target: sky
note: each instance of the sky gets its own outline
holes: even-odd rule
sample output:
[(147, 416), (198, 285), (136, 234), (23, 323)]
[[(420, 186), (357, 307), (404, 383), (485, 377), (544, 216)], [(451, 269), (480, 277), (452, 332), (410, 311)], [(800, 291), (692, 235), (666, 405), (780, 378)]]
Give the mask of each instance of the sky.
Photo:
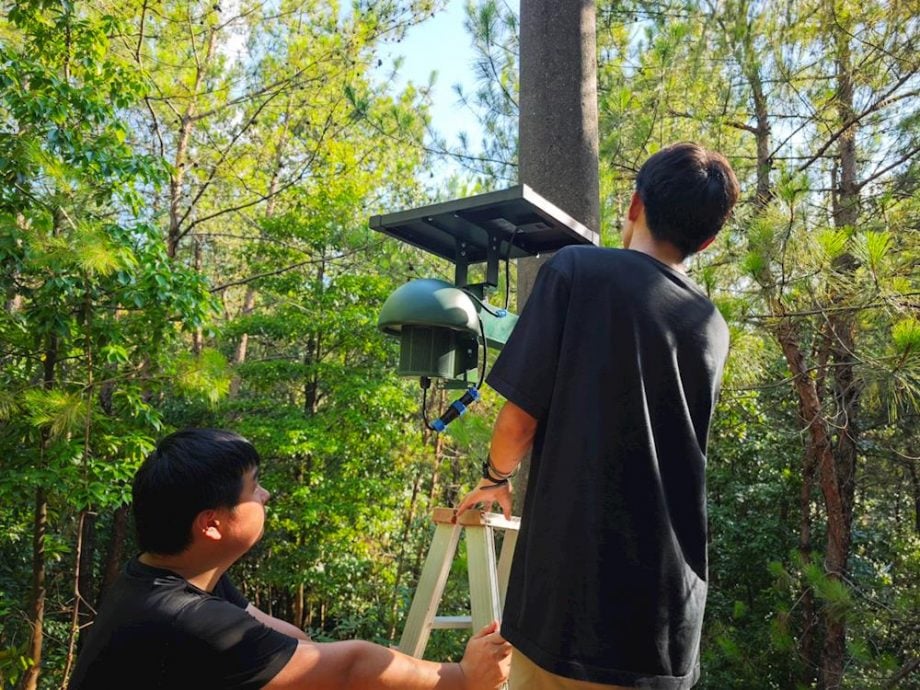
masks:
[[(459, 83), (466, 92), (472, 93), (477, 87), (473, 69), (475, 58), (471, 36), (464, 27), (466, 0), (444, 0), (442, 9), (419, 24), (409, 27), (403, 40), (399, 42), (385, 42), (379, 45), (378, 56), (383, 63), (376, 68), (380, 80), (391, 80), (395, 63), (401, 58), (402, 62), (391, 85), (394, 92), (399, 92), (410, 82), (418, 86), (427, 86), (434, 72), (435, 76), (431, 92), (431, 126), (446, 142), (448, 148), (459, 148), (459, 133), (465, 132), (474, 149), (482, 141), (482, 130), (472, 112), (460, 104), (454, 86)], [(245, 42), (245, 31), (241, 31), (220, 48), (230, 59), (238, 59)], [(338, 0), (342, 16), (350, 14), (352, 0)], [(516, 9), (520, 0), (503, 0), (506, 6)], [(239, 0), (225, 0), (224, 6), (238, 7)]]
[(470, 36), (463, 26), (465, 17), (464, 0), (449, 0), (445, 8), (420, 24), (410, 27), (403, 41), (384, 45), (382, 58), (384, 62), (381, 68), (387, 74), (398, 57), (404, 58), (394, 86), (400, 90), (408, 81), (421, 86), (427, 84), (432, 73), (436, 73), (432, 94), (432, 125), (441, 134), (445, 136), (450, 144), (456, 144), (459, 131), (464, 130), (472, 134), (476, 124), (470, 113), (459, 104), (453, 85), (460, 83), (468, 90), (475, 86), (471, 67), (474, 57)]
[[(476, 85), (473, 68), (475, 57), (471, 36), (464, 27), (466, 0), (447, 0), (446, 6), (432, 17), (408, 29), (406, 36), (401, 42), (384, 44), (382, 50), (383, 65), (379, 69), (382, 75), (389, 75), (397, 58), (402, 57), (403, 61), (393, 85), (397, 89), (402, 89), (408, 81), (421, 86), (427, 85), (432, 72), (437, 73), (431, 95), (431, 127), (446, 140), (448, 148), (459, 148), (459, 132), (465, 132), (473, 148), (478, 147), (482, 137), (482, 130), (472, 112), (460, 103), (453, 85), (461, 84), (466, 92), (474, 92)], [(459, 172), (460, 168), (444, 161), (438, 176)], [(519, 0), (507, 0), (508, 5), (516, 8)]]

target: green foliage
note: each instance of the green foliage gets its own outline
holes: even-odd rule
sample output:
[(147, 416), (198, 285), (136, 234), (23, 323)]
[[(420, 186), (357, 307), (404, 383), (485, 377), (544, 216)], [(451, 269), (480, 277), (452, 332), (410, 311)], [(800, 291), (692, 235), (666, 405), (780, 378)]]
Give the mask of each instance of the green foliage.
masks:
[[(917, 209), (916, 103), (905, 107), (916, 84), (916, 58), (904, 38), (916, 29), (916, 18), (881, 3), (835, 3), (832, 12), (804, 3), (791, 3), (776, 13), (764, 4), (742, 3), (600, 3), (598, 9), (600, 136), (603, 217), (615, 226), (625, 212), (637, 167), (653, 150), (678, 139), (693, 139), (727, 154), (742, 183), (742, 201), (713, 247), (691, 261), (691, 274), (715, 301), (731, 328), (731, 353), (710, 446), (711, 585), (703, 645), (703, 687), (793, 688), (816, 684), (823, 621), (846, 623), (849, 641), (864, 639), (868, 621), (876, 621), (869, 646), (851, 649), (844, 687), (882, 687), (909, 658), (906, 647), (880, 631), (887, 625), (898, 628), (910, 619), (877, 603), (910, 590), (888, 585), (879, 573), (904, 568), (888, 546), (914, 532), (915, 482), (906, 480), (918, 413), (913, 315), (917, 285)], [(839, 430), (849, 413), (859, 436), (855, 474), (853, 546), (846, 579), (833, 577), (823, 569), (827, 518), (818, 479), (806, 477), (808, 426), (801, 421), (780, 334), (794, 339), (819, 398), (833, 445), (847, 433)], [(838, 377), (845, 370), (827, 354), (835, 344), (829, 321), (853, 330), (845, 349), (853, 356), (851, 384)], [(848, 67), (857, 90), (857, 122), (842, 126), (840, 73)], [(841, 133), (852, 137), (856, 158), (843, 183)], [(849, 386), (860, 391), (858, 410), (841, 411), (839, 394)], [(806, 521), (810, 529), (806, 558), (797, 542)], [(815, 620), (806, 619), (806, 595), (814, 597)], [(816, 657), (804, 658), (803, 645), (810, 634)], [(874, 117), (858, 113), (870, 102)]]
[(829, 262), (841, 256), (846, 251), (850, 233), (842, 229), (830, 228), (825, 228), (819, 232), (817, 239)]
[(88, 411), (85, 400), (81, 397), (58, 390), (45, 391), (37, 390), (27, 390), (23, 396), (23, 405), (31, 425), (37, 428), (49, 428), (52, 437), (60, 437), (79, 430), (84, 423)]
[[(176, 427), (229, 426), (253, 440), (264, 458), (263, 481), (272, 494), (266, 537), (234, 570), (255, 604), (328, 640), (357, 636), (390, 644), (398, 637), (429, 541), (431, 508), (450, 503), (473, 483), (501, 400), (492, 391), (437, 439), (421, 431), (419, 386), (396, 378), (397, 346), (376, 329), (376, 314), (390, 292), (411, 276), (449, 276), (449, 266), (369, 231), (367, 216), (425, 201), (418, 181), (426, 169), (427, 87), (411, 86), (399, 94), (371, 71), (382, 43), (430, 13), (432, 3), (362, 3), (343, 17), (334, 3), (240, 3), (160, 2), (154, 12), (128, 0), (76, 3), (17, 0), (0, 21), (0, 648), (0, 683), (11, 683), (28, 671), (32, 571), (43, 566), (48, 584), (45, 629), (56, 642), (71, 635), (78, 516), (93, 516), (84, 544), (97, 585), (117, 547), (134, 548), (117, 523), (130, 498), (130, 478), (157, 438)], [(849, 630), (845, 687), (885, 687), (918, 647), (920, 549), (914, 524), (920, 335), (916, 312), (920, 169), (917, 158), (916, 54), (909, 39), (918, 21), (899, 4), (836, 2), (834, 13), (796, 1), (779, 13), (760, 3), (600, 3), (597, 8), (603, 243), (615, 245), (638, 165), (652, 152), (677, 139), (694, 139), (727, 153), (742, 181), (744, 199), (713, 248), (689, 261), (690, 272), (731, 325), (731, 351), (709, 449), (711, 587), (703, 643), (703, 688), (812, 688), (818, 677), (802, 645), (819, 620), (844, 622)], [(516, 179), (518, 18), (499, 2), (469, 4), (468, 26), (478, 53), (476, 91), (459, 95), (487, 132), (477, 155), (464, 155), (471, 178), (452, 180), (434, 193), (461, 196)], [(807, 434), (778, 332), (788, 325), (820, 398), (834, 444), (844, 440), (841, 392), (859, 389), (851, 551), (844, 578), (825, 570), (827, 528), (821, 487), (806, 473)], [(847, 44), (852, 53), (859, 121), (843, 128), (838, 78)], [(462, 547), (442, 602), (446, 611), (469, 606)], [(65, 645), (54, 644), (39, 661), (45, 685), (62, 684)], [(830, 360), (831, 322), (846, 325), (853, 362), (842, 368)], [(433, 635), (428, 658), (459, 658), (466, 633)], [(32, 558), (35, 501), (48, 510), (43, 559)], [(854, 136), (856, 186), (842, 186), (841, 140)], [(450, 392), (431, 390), (426, 413), (443, 409)], [(769, 131), (768, 161), (758, 159), (758, 137)]]
[(11, 647), (4, 649), (0, 649), (0, 682), (12, 686), (18, 682), (23, 673), (34, 665), (31, 659), (25, 652), (24, 648)]
[(845, 619), (853, 603), (846, 585), (837, 578), (830, 578), (819, 565), (812, 563), (805, 567), (805, 577), (818, 599), (823, 601), (826, 613), (833, 621), (841, 621)]
[(907, 317), (896, 322), (891, 329), (891, 340), (897, 352), (905, 357), (912, 356), (916, 356), (920, 349), (920, 321), (913, 317)]
[(177, 358), (177, 366), (173, 379), (178, 391), (189, 397), (202, 396), (214, 405), (229, 392), (230, 380), (226, 359), (219, 351), (207, 349), (195, 355), (183, 355)]

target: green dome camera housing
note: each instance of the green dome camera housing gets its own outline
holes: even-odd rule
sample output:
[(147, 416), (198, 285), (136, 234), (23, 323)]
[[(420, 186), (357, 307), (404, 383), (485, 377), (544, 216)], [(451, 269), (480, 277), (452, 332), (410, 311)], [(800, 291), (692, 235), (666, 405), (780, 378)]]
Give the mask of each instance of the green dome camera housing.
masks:
[(406, 283), (392, 293), (382, 306), (377, 325), (383, 332), (400, 338), (400, 358), (398, 369), (399, 375), (454, 379), (477, 367), (480, 327), (480, 320), (476, 304), (466, 292), (445, 281), (434, 279), (418, 279)]

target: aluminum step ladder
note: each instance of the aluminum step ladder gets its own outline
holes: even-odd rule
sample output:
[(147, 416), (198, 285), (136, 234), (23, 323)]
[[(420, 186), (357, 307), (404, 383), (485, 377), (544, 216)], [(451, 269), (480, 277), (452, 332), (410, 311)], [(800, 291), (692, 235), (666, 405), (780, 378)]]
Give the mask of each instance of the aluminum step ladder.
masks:
[[(520, 517), (505, 518), (502, 514), (470, 509), (455, 518), (453, 509), (440, 507), (433, 510), (432, 519), (436, 526), (434, 536), (426, 558), (398, 647), (401, 652), (422, 659), (432, 629), (459, 629), (468, 628), (477, 631), (494, 620), (501, 620), (511, 563), (520, 525)], [(462, 531), (467, 547), (470, 615), (441, 616), (437, 614)], [(500, 555), (496, 560), (495, 530), (504, 530)]]

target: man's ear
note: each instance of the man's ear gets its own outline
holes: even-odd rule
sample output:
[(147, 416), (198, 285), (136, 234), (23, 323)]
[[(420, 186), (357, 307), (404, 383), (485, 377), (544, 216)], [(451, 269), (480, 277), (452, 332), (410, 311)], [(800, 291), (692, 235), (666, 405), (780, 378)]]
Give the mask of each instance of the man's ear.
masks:
[(635, 222), (639, 217), (644, 207), (644, 204), (638, 192), (634, 192), (632, 196), (629, 208), (627, 214), (627, 218), (631, 221)]
[(714, 241), (716, 236), (714, 235), (707, 239), (701, 244), (697, 250), (697, 252), (703, 251), (705, 249)]
[(222, 538), (221, 529), (221, 523), (216, 510), (210, 509), (200, 512), (196, 517), (193, 524), (193, 530), (208, 540), (218, 541)]

